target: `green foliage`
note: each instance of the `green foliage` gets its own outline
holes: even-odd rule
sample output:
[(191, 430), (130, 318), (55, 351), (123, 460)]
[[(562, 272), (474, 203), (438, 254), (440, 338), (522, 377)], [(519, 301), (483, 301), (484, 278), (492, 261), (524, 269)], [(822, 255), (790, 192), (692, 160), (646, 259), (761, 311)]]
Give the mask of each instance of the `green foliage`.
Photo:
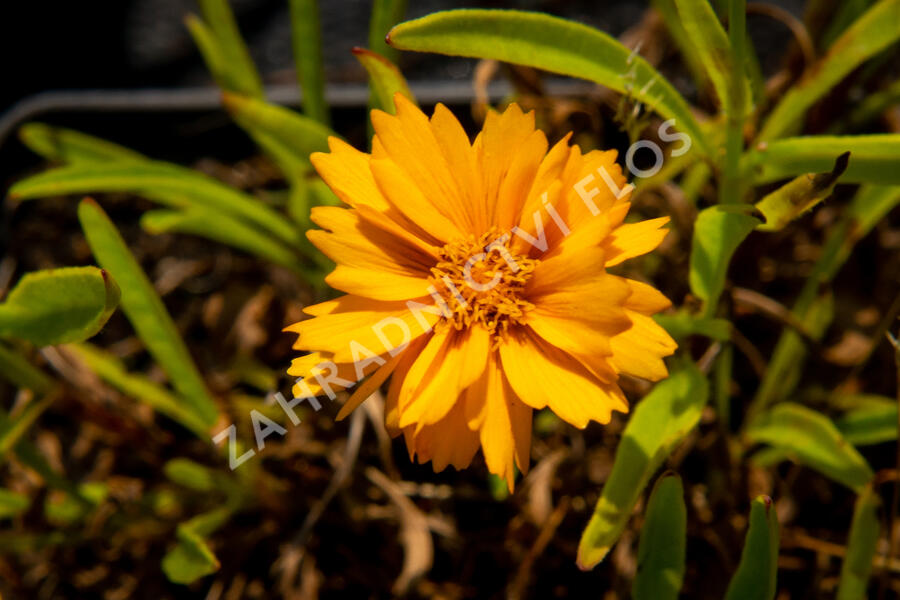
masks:
[(840, 483), (857, 492), (861, 491), (872, 479), (873, 473), (868, 464), (855, 448), (843, 438), (834, 423), (823, 414), (798, 404), (785, 402), (777, 405), (753, 422), (746, 431), (747, 440), (752, 443), (765, 443), (779, 450), (796, 462), (817, 470), (834, 481)]
[(759, 220), (742, 212), (718, 206), (705, 209), (699, 213), (694, 225), (690, 262), (689, 282), (693, 293), (705, 303), (705, 315), (712, 316), (724, 287), (728, 265), (735, 250), (751, 231), (760, 224)]
[(255, 97), (263, 97), (262, 83), (244, 42), (240, 35), (236, 21), (227, 0), (199, 0), (204, 22), (188, 18), (188, 28), (194, 36), (214, 77), (224, 89)]
[[(880, 0), (851, 25), (830, 48), (828, 52), (818, 63), (808, 70), (799, 83), (790, 89), (776, 106), (765, 122), (758, 136), (758, 141), (770, 142), (777, 138), (792, 134), (802, 125), (804, 113), (859, 65), (900, 39), (900, 0)], [(797, 172), (820, 171), (823, 168), (808, 168)], [(834, 153), (832, 158), (841, 152)]]
[(436, 13), (397, 25), (388, 35), (388, 44), (399, 49), (480, 58), (489, 58), (534, 67), (561, 74), (590, 80), (629, 96), (668, 119), (675, 119), (675, 127), (689, 135), (694, 145), (705, 155), (711, 154), (706, 138), (684, 99), (667, 80), (639, 55), (606, 33), (590, 27), (545, 14), (511, 10), (490, 10), (462, 9)]
[(206, 425), (212, 425), (217, 417), (218, 411), (204, 384), (176, 327), (150, 282), (128, 249), (115, 227), (100, 207), (89, 198), (79, 205), (79, 218), (89, 245), (97, 261), (122, 284), (122, 309), (152, 356), (166, 372), (185, 403), (192, 409), (198, 419)]
[(319, 14), (318, 0), (289, 0), (291, 18), (293, 50), (298, 79), (302, 94), (304, 114), (326, 126), (329, 122), (328, 109), (325, 98), (324, 87), (324, 69), (322, 57), (322, 38)]
[(134, 151), (114, 143), (68, 129), (50, 126), (42, 123), (33, 122), (24, 125), (18, 129), (19, 138), (29, 149), (49, 160), (65, 163), (94, 163), (105, 164), (110, 162), (147, 160), (144, 156)]
[(898, 412), (897, 401), (888, 397), (872, 396), (864, 399), (848, 409), (835, 423), (845, 440), (856, 446), (876, 444), (896, 440), (898, 436)]
[(880, 530), (880, 524), (877, 512), (880, 505), (879, 496), (868, 486), (857, 499), (848, 540), (846, 554), (842, 566), (836, 600), (859, 600), (867, 597), (868, 582), (877, 548)]
[(389, 46), (385, 40), (388, 33), (393, 26), (403, 18), (407, 8), (408, 0), (372, 0), (372, 13), (370, 19), (368, 49), (384, 57), (392, 63), (397, 61), (399, 54), (396, 49)]
[(583, 569), (590, 569), (603, 560), (624, 529), (638, 499), (651, 477), (672, 451), (697, 424), (708, 396), (708, 381), (693, 365), (684, 367), (657, 385), (637, 406), (630, 418), (617, 449), (614, 465), (589, 522), (582, 535), (578, 551), (578, 565)]
[(7, 519), (15, 517), (27, 511), (30, 505), (30, 499), (26, 495), (6, 489), (0, 487), (0, 519)]
[(0, 460), (2, 460), (11, 449), (15, 447), (42, 413), (50, 406), (55, 398), (51, 393), (39, 400), (33, 400), (15, 415), (6, 415), (0, 414)]
[(375, 108), (394, 114), (396, 110), (394, 103), (394, 95), (400, 93), (414, 103), (417, 101), (410, 90), (406, 81), (399, 69), (389, 59), (370, 50), (355, 48), (353, 53), (368, 73), (370, 84), (372, 90)]
[(830, 171), (838, 158), (845, 153), (850, 152), (849, 164), (841, 177), (843, 183), (869, 183), (881, 185), (900, 185), (900, 174), (895, 167), (900, 159), (900, 134), (873, 134), (854, 136), (810, 136), (783, 139), (760, 145), (748, 155), (745, 165), (752, 169), (757, 183), (765, 183), (804, 173)]
[(779, 540), (779, 525), (774, 505), (771, 499), (761, 495), (752, 502), (748, 529), (743, 550), (738, 568), (729, 585), (725, 600), (774, 600), (776, 592), (777, 563)]
[(849, 157), (849, 152), (838, 157), (831, 172), (803, 175), (782, 186), (756, 203), (756, 207), (765, 218), (765, 222), (757, 228), (764, 231), (775, 231), (783, 228), (789, 223), (811, 209), (826, 198), (830, 196), (839, 178), (847, 168)]
[(65, 347), (67, 351), (86, 364), (89, 369), (103, 380), (130, 397), (146, 404), (158, 412), (172, 419), (194, 433), (199, 438), (206, 442), (209, 438), (208, 423), (189, 406), (163, 387), (144, 377), (128, 372), (120, 360), (111, 354), (89, 344), (77, 344)]
[(100, 331), (117, 307), (120, 296), (120, 290), (110, 275), (97, 267), (71, 267), (29, 273), (23, 276), (0, 307), (0, 336), (24, 339), (38, 346), (54, 345), (84, 340), (93, 336)]
[(650, 496), (638, 548), (637, 571), (632, 587), (632, 597), (636, 600), (674, 600), (678, 598), (685, 572), (686, 530), (687, 512), (684, 500), (684, 492), (680, 477), (673, 473), (665, 473), (658, 480)]

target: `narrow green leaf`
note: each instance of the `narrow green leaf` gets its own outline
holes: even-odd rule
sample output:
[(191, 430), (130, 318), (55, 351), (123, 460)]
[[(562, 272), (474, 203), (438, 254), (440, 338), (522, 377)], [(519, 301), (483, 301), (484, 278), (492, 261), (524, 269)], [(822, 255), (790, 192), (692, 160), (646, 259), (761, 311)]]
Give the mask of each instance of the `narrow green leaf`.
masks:
[(855, 446), (870, 445), (892, 441), (896, 441), (898, 437), (898, 412), (897, 401), (886, 397), (875, 396), (869, 398), (866, 402), (850, 408), (834, 423), (847, 441)]
[(843, 438), (834, 423), (824, 415), (816, 411), (795, 403), (784, 402), (774, 406), (771, 410), (755, 419), (745, 433), (749, 443), (764, 443), (783, 450), (796, 462), (814, 469), (833, 480), (859, 492), (873, 478), (873, 472), (859, 452)]
[(696, 316), (683, 309), (674, 313), (653, 315), (653, 319), (661, 326), (677, 341), (681, 341), (692, 335), (702, 335), (715, 340), (724, 342), (729, 340), (731, 336), (731, 323), (725, 319)]
[(847, 152), (851, 154), (848, 166), (842, 177), (842, 183), (870, 183), (882, 185), (900, 185), (900, 171), (895, 168), (900, 160), (900, 134), (872, 134), (855, 136), (813, 136), (789, 138), (760, 145), (747, 155), (743, 166), (752, 170), (752, 176), (757, 184), (767, 183), (805, 173), (829, 171), (838, 157)]
[(72, 354), (103, 380), (128, 396), (146, 404), (158, 412), (170, 418), (195, 434), (200, 439), (206, 442), (210, 441), (209, 428), (190, 406), (181, 401), (162, 386), (142, 376), (129, 372), (117, 357), (94, 346), (87, 344), (73, 344), (65, 347), (66, 351)]
[(666, 473), (661, 476), (654, 487), (647, 506), (646, 515), (639, 542), (637, 562), (637, 571), (632, 587), (632, 597), (636, 600), (677, 600), (682, 584), (685, 572), (686, 530), (687, 513), (684, 498), (684, 490), (680, 479), (675, 473)]
[(54, 399), (54, 394), (49, 394), (38, 400), (34, 399), (17, 414), (9, 416), (0, 415), (0, 461), (19, 442), (42, 413), (47, 409)]
[(693, 293), (704, 302), (705, 309), (704, 316), (711, 317), (714, 313), (720, 296), (724, 288), (727, 271), (732, 255), (750, 232), (760, 224), (759, 220), (741, 212), (720, 206), (716, 206), (702, 210), (695, 221), (690, 261), (689, 283)]
[[(770, 141), (796, 131), (802, 126), (804, 113), (851, 72), (864, 62), (900, 39), (900, 0), (881, 0), (860, 17), (843, 33), (820, 61), (808, 69), (799, 83), (790, 88), (766, 120), (758, 136), (758, 141)], [(814, 168), (801, 171), (819, 171), (824, 170)]]
[(404, 17), (408, 4), (407, 0), (372, 0), (372, 12), (369, 23), (369, 37), (368, 48), (385, 57), (392, 62), (397, 62), (399, 52), (386, 43), (385, 39), (390, 29)]
[(748, 529), (743, 550), (738, 568), (731, 580), (725, 598), (727, 600), (771, 600), (775, 597), (777, 586), (777, 564), (779, 541), (779, 526), (775, 509), (771, 499), (765, 496), (759, 496), (752, 502)]
[(174, 583), (189, 584), (203, 577), (218, 571), (220, 567), (220, 563), (201, 536), (189, 528), (179, 526), (177, 530), (178, 543), (173, 549), (166, 553), (162, 561), (162, 569), (168, 579)]
[(683, 26), (674, 0), (651, 0), (651, 4), (660, 14), (663, 22), (672, 40), (677, 47), (698, 89), (705, 90), (709, 84), (709, 76), (701, 58), (699, 49)]
[(30, 503), (29, 497), (23, 494), (9, 490), (4, 488), (0, 488), (0, 519), (9, 519), (17, 516), (28, 510)]
[(405, 79), (399, 69), (388, 59), (370, 50), (359, 48), (354, 48), (353, 53), (368, 73), (370, 85), (374, 98), (374, 107), (395, 115), (394, 94), (400, 93), (415, 104), (416, 101)]
[(840, 176), (846, 171), (851, 154), (847, 152), (837, 158), (831, 171), (816, 174), (810, 173), (798, 177), (769, 194), (756, 203), (756, 207), (765, 218), (765, 222), (757, 228), (764, 231), (775, 231), (781, 229), (804, 213), (810, 210), (821, 201), (830, 196)]
[[(900, 203), (900, 187), (864, 186), (857, 193), (841, 221), (829, 233), (820, 256), (806, 281), (792, 312), (794, 317), (812, 339), (820, 340), (833, 316), (833, 303), (831, 295), (821, 295), (821, 289), (831, 281), (846, 261), (858, 241), (865, 237), (879, 221)], [(790, 394), (798, 382), (807, 346), (798, 333), (792, 329), (787, 329), (782, 334), (775, 348), (766, 373), (749, 410), (750, 416), (758, 413), (766, 406)]]
[(880, 525), (877, 512), (880, 505), (880, 499), (871, 487), (867, 486), (857, 499), (849, 535), (846, 554), (842, 566), (836, 600), (861, 600), (867, 597), (867, 589), (880, 532)]
[(603, 560), (624, 529), (637, 501), (653, 474), (673, 450), (698, 423), (708, 396), (708, 384), (706, 379), (693, 365), (689, 365), (658, 384), (636, 407), (625, 429), (617, 450), (613, 467), (589, 522), (581, 536), (577, 561), (580, 568), (590, 569)]
[(25, 200), (67, 194), (75, 195), (108, 192), (129, 192), (177, 208), (197, 207), (215, 211), (227, 212), (271, 233), (292, 245), (298, 244), (301, 234), (279, 213), (269, 208), (253, 197), (193, 170), (162, 162), (148, 161), (139, 163), (98, 165), (77, 165), (50, 170), (19, 181), (9, 189), (10, 199)]
[(222, 58), (222, 65), (227, 71), (230, 84), (226, 89), (250, 96), (262, 98), (263, 94), (262, 82), (240, 33), (232, 11), (227, 0), (199, 0), (200, 7), (205, 21), (213, 35)]
[(4, 344), (0, 344), (0, 376), (12, 383), (17, 387), (31, 390), (40, 396), (49, 392), (53, 385), (52, 379), (37, 368), (32, 365), (21, 355)]
[(29, 149), (49, 160), (58, 161), (65, 163), (105, 163), (117, 161), (134, 161), (147, 160), (144, 156), (134, 151), (114, 143), (76, 131), (33, 122), (21, 126), (18, 131), (19, 138)]
[(749, 83), (744, 74), (744, 69), (738, 66), (729, 38), (708, 0), (675, 0), (680, 22), (696, 49), (702, 63), (726, 114), (732, 114), (741, 119), (748, 113)]
[(97, 267), (70, 267), (26, 273), (9, 294), (5, 302), (0, 303), (0, 336), (13, 337), (26, 340), (38, 346), (46, 346), (85, 340), (97, 334), (111, 316), (119, 302), (120, 290), (110, 275)]
[(237, 248), (268, 261), (275, 263), (297, 272), (301, 272), (299, 256), (295, 252), (279, 241), (259, 231), (224, 213), (206, 210), (190, 209), (184, 211), (160, 209), (146, 212), (142, 215), (140, 223), (143, 229), (151, 234), (170, 233), (180, 233), (201, 236)]
[[(236, 121), (249, 131), (263, 135), (274, 144), (279, 151), (289, 154), (298, 164), (305, 167), (303, 171), (309, 171), (309, 156), (314, 152), (328, 152), (328, 138), (336, 135), (330, 128), (310, 118), (299, 114), (289, 109), (260, 100), (234, 94), (224, 93), (223, 100), (225, 107)], [(289, 172), (284, 174), (290, 179), (306, 173)]]
[(303, 110), (306, 116), (317, 121), (325, 126), (329, 125), (328, 109), (324, 92), (324, 65), (322, 55), (322, 39), (318, 0), (289, 0), (292, 30), (292, 43), (298, 79), (302, 94)]
[(87, 199), (80, 203), (78, 211), (80, 221), (88, 242), (97, 261), (117, 279), (122, 289), (122, 309), (150, 353), (167, 374), (187, 405), (191, 407), (201, 421), (207, 425), (212, 425), (217, 419), (218, 411), (204, 384), (176, 327), (150, 282), (134, 258), (113, 224), (99, 206), (93, 200)]
[(675, 119), (675, 127), (689, 135), (694, 146), (705, 156), (713, 155), (708, 142), (684, 99), (667, 80), (639, 55), (602, 31), (574, 22), (540, 13), (511, 10), (460, 9), (440, 12), (399, 24), (388, 35), (388, 44), (400, 49), (497, 60), (524, 65), (592, 81), (631, 97), (668, 119)]
[(211, 492), (215, 490), (215, 477), (210, 469), (193, 461), (183, 458), (176, 458), (167, 462), (164, 466), (164, 472), (167, 478), (176, 483), (192, 490), (203, 492)]

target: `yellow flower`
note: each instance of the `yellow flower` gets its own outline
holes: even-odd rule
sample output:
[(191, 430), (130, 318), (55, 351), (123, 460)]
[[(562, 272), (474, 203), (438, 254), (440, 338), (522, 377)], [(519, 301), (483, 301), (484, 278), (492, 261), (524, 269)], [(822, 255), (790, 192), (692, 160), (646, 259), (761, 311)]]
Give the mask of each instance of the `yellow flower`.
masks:
[(325, 281), (347, 295), (304, 309), (314, 317), (287, 328), (300, 335), (294, 348), (311, 353), (295, 360), (288, 373), (299, 377), (295, 396), (330, 395), (361, 382), (337, 417), (343, 418), (390, 378), (385, 422), (392, 435), (403, 433), (412, 459), (432, 462), (435, 470), (466, 467), (481, 446), (489, 470), (513, 485), (515, 464), (524, 473), (528, 470), (533, 410), (546, 407), (579, 429), (592, 420), (607, 424), (613, 410), (628, 411), (627, 401), (616, 381), (622, 373), (655, 381), (668, 376), (662, 357), (672, 353), (677, 345), (649, 316), (671, 305), (654, 287), (607, 273), (607, 268), (654, 249), (666, 234), (664, 218), (623, 225), (630, 203), (615, 151), (583, 153), (566, 138), (549, 149), (546, 136), (535, 128), (533, 115), (512, 104), (501, 115), (492, 111), (473, 144), (451, 112), (439, 103), (431, 119), (398, 94), (396, 117), (377, 110), (371, 114), (376, 135), (369, 155), (331, 138), (329, 154), (315, 153), (311, 160), (324, 180), (348, 207), (316, 207), (311, 219), (323, 229), (308, 232), (309, 239), (338, 265)]

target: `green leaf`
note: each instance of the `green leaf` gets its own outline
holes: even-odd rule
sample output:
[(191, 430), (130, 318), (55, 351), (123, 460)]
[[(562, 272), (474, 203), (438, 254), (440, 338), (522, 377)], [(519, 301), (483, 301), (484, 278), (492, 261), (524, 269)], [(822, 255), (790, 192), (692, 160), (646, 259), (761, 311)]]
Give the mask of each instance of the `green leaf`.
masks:
[(237, 248), (268, 261), (275, 263), (297, 272), (302, 271), (298, 254), (278, 240), (224, 213), (206, 210), (190, 209), (182, 211), (161, 209), (146, 212), (142, 215), (140, 223), (143, 229), (151, 234), (170, 233), (180, 233), (201, 236)]
[(846, 171), (851, 154), (847, 152), (837, 158), (831, 171), (816, 174), (810, 173), (801, 176), (782, 186), (756, 203), (756, 207), (765, 218), (765, 222), (757, 228), (764, 231), (775, 231), (781, 229), (804, 213), (810, 210), (821, 201), (830, 196), (840, 176)]
[(849, 535), (846, 554), (842, 566), (836, 600), (860, 600), (867, 597), (867, 589), (880, 532), (880, 525), (877, 512), (880, 505), (879, 496), (868, 486), (857, 499)]
[(294, 58), (298, 79), (302, 94), (303, 110), (306, 116), (326, 126), (329, 124), (328, 109), (324, 92), (324, 65), (322, 55), (322, 39), (318, 0), (289, 0), (290, 9)]
[[(804, 116), (809, 108), (862, 63), (883, 50), (900, 38), (900, 0), (881, 0), (852, 24), (834, 44), (820, 61), (808, 69), (799, 83), (793, 86), (777, 105), (763, 125), (757, 141), (770, 141), (797, 130), (802, 126)], [(801, 171), (820, 171), (823, 169), (814, 168)]]
[(18, 132), (19, 138), (29, 149), (49, 160), (58, 161), (65, 163), (100, 163), (147, 160), (144, 156), (132, 150), (111, 142), (72, 130), (34, 122), (20, 126)]
[(372, 0), (372, 12), (369, 23), (369, 38), (368, 45), (369, 49), (385, 57), (392, 62), (397, 62), (399, 52), (395, 49), (387, 45), (385, 39), (391, 28), (405, 16), (408, 0)]
[[(315, 152), (325, 152), (329, 151), (328, 138), (336, 135), (330, 128), (310, 118), (299, 114), (289, 109), (260, 100), (234, 94), (224, 93), (223, 103), (236, 122), (248, 131), (261, 135), (276, 152), (287, 155), (298, 166), (290, 167), (285, 174), (289, 180), (302, 175), (309, 170), (309, 155)], [(279, 163), (284, 169), (284, 160)]]
[(52, 379), (37, 368), (32, 365), (21, 355), (3, 344), (0, 344), (0, 375), (17, 387), (31, 390), (40, 396), (49, 392), (53, 385)]
[(497, 60), (524, 65), (592, 81), (631, 97), (668, 119), (675, 119), (675, 127), (689, 135), (694, 146), (705, 156), (713, 155), (708, 142), (684, 98), (645, 59), (604, 32), (585, 25), (541, 13), (511, 10), (462, 9), (440, 12), (396, 25), (388, 35), (388, 44), (400, 49)]
[(655, 485), (647, 506), (646, 515), (639, 542), (637, 562), (637, 571), (632, 587), (632, 597), (636, 600), (676, 600), (682, 585), (685, 572), (686, 530), (686, 522), (687, 518), (683, 487), (680, 479), (675, 473), (667, 473), (662, 475)]
[(174, 583), (189, 584), (220, 569), (220, 563), (201, 536), (189, 528), (180, 525), (177, 529), (178, 544), (165, 555), (162, 561), (162, 569), (168, 579)]
[(900, 185), (900, 170), (894, 168), (900, 160), (900, 134), (873, 134), (854, 136), (812, 136), (789, 138), (760, 145), (746, 156), (744, 167), (752, 169), (753, 180), (758, 184), (767, 183), (805, 173), (823, 172), (831, 170), (835, 162), (842, 154), (850, 152), (849, 164), (842, 176), (842, 183), (870, 183), (882, 185)]
[(373, 94), (375, 107), (395, 115), (396, 109), (394, 102), (394, 95), (398, 92), (415, 104), (416, 101), (405, 79), (399, 69), (388, 59), (370, 50), (359, 48), (354, 48), (353, 53), (366, 70), (369, 76), (370, 87)]
[(210, 66), (217, 78), (227, 83), (222, 88), (259, 98), (263, 96), (262, 83), (239, 31), (233, 14), (227, 0), (199, 0), (205, 23), (215, 42), (219, 59), (216, 66), (222, 69), (217, 75), (212, 64)]
[(701, 211), (695, 221), (690, 260), (689, 282), (692, 292), (704, 302), (705, 308), (704, 316), (711, 317), (714, 313), (720, 296), (724, 288), (727, 271), (733, 253), (750, 232), (760, 224), (759, 220), (741, 212), (720, 206), (714, 206)]
[(142, 376), (128, 372), (118, 357), (89, 344), (73, 344), (65, 347), (66, 351), (72, 354), (100, 378), (123, 393), (149, 406), (154, 410), (170, 418), (195, 434), (200, 439), (208, 443), (210, 438), (208, 425), (198, 416), (193, 409), (160, 385)]
[(897, 440), (898, 436), (898, 412), (897, 401), (886, 397), (875, 396), (870, 398), (865, 402), (847, 410), (835, 423), (844, 438), (850, 443), (856, 446), (877, 444)]
[[(91, 482), (78, 485), (79, 497), (64, 492), (53, 493), (46, 498), (44, 505), (44, 515), (49, 522), (58, 526), (65, 526), (77, 523), (85, 519), (90, 513), (94, 509), (107, 498), (109, 490), (107, 485), (101, 482)], [(87, 503), (82, 500), (87, 499)]]
[(215, 490), (215, 478), (212, 471), (206, 467), (188, 459), (182, 458), (176, 458), (167, 462), (164, 466), (164, 472), (169, 479), (178, 484), (193, 490), (203, 492), (210, 492)]
[(6, 519), (15, 517), (26, 511), (30, 505), (30, 499), (26, 495), (3, 488), (0, 488), (0, 519)]
[(621, 534), (640, 495), (654, 473), (672, 451), (697, 424), (708, 396), (708, 384), (706, 379), (693, 365), (689, 365), (658, 384), (636, 407), (625, 429), (617, 449), (613, 467), (589, 522), (581, 536), (577, 561), (580, 568), (589, 570), (602, 561)]
[(699, 49), (682, 24), (674, 0), (651, 0), (651, 4), (656, 11), (658, 11), (669, 35), (681, 54), (687, 68), (699, 89), (704, 90), (709, 83), (709, 76), (701, 59)]
[(776, 593), (778, 548), (779, 544), (779, 526), (775, 509), (771, 499), (765, 496), (759, 496), (752, 502), (748, 529), (743, 550), (738, 568), (731, 580), (725, 598), (727, 600), (772, 600)]
[(843, 438), (834, 423), (823, 414), (795, 403), (783, 402), (756, 418), (750, 425), (746, 432), (747, 441), (751, 443), (764, 443), (783, 450), (796, 462), (814, 469), (836, 482), (840, 483), (855, 491), (860, 491), (873, 478), (873, 472), (859, 452)]
[[(728, 36), (708, 0), (674, 0), (680, 19), (680, 23), (694, 46), (726, 114), (732, 114), (742, 119), (746, 116), (748, 110), (747, 99), (750, 95), (749, 81), (744, 75), (744, 69), (738, 66)], [(739, 77), (733, 77), (736, 72)]]
[(279, 213), (269, 208), (253, 197), (193, 170), (162, 162), (148, 161), (142, 163), (94, 165), (77, 165), (50, 170), (19, 181), (9, 189), (9, 198), (22, 200), (68, 194), (85, 194), (105, 192), (129, 192), (177, 208), (195, 207), (227, 213), (273, 234), (283, 241), (296, 245), (300, 243), (300, 233)]
[(194, 411), (200, 421), (210, 427), (216, 420), (219, 413), (205, 386), (176, 327), (150, 282), (134, 258), (113, 224), (99, 206), (93, 200), (87, 199), (80, 203), (78, 210), (79, 219), (96, 260), (118, 280), (122, 288), (121, 305), (126, 315), (150, 353), (167, 374), (187, 405)]
[[(819, 341), (833, 318), (833, 300), (830, 294), (821, 295), (821, 289), (831, 281), (849, 257), (856, 243), (870, 232), (874, 225), (900, 203), (900, 187), (864, 186), (857, 193), (841, 221), (829, 233), (820, 256), (806, 280), (799, 297), (792, 310), (792, 315), (813, 340)], [(749, 410), (750, 415), (756, 414), (769, 404), (790, 394), (797, 384), (807, 348), (805, 342), (795, 330), (787, 329), (782, 334), (775, 348), (766, 373)]]
[(2, 460), (10, 450), (19, 443), (33, 424), (55, 399), (52, 393), (39, 400), (33, 400), (17, 414), (9, 416), (0, 415), (0, 460)]
[(653, 319), (661, 326), (677, 341), (681, 341), (692, 335), (702, 335), (715, 340), (724, 342), (731, 339), (731, 325), (728, 320), (719, 318), (702, 317), (691, 314), (685, 310), (680, 310), (674, 313), (653, 315)]
[(98, 333), (109, 319), (119, 302), (120, 290), (110, 275), (97, 267), (71, 267), (26, 273), (0, 305), (0, 336), (13, 337), (26, 340), (38, 346), (49, 346), (87, 339)]

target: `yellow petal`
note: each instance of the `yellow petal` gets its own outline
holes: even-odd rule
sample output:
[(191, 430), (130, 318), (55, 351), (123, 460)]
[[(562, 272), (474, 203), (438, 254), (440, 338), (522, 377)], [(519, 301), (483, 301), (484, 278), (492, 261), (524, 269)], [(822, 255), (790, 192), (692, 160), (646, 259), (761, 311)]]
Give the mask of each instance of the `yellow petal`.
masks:
[(668, 229), (661, 229), (669, 220), (668, 216), (635, 223), (622, 225), (614, 230), (606, 241), (605, 246), (608, 250), (606, 266), (611, 267), (631, 258), (645, 254), (655, 249), (668, 233)]
[(430, 122), (434, 134), (442, 154), (459, 185), (461, 206), (450, 209), (453, 214), (459, 214), (458, 226), (467, 233), (479, 235), (488, 229), (490, 225), (483, 201), (483, 184), (481, 171), (476, 155), (462, 126), (453, 114), (442, 104), (438, 103)]
[[(416, 185), (395, 161), (387, 159), (375, 159), (370, 163), (373, 173), (383, 194), (410, 222), (414, 223), (433, 238), (444, 243), (463, 236), (460, 229), (448, 218), (437, 209), (434, 199), (425, 197), (424, 191)], [(427, 190), (430, 195), (432, 190)]]
[(379, 211), (385, 211), (388, 207), (387, 201), (382, 197), (369, 167), (369, 155), (361, 152), (336, 137), (330, 137), (328, 141), (331, 153), (314, 153), (310, 155), (310, 160), (322, 178), (342, 201), (353, 207), (365, 204)]
[(389, 359), (385, 364), (381, 366), (367, 379), (356, 389), (341, 409), (336, 417), (336, 421), (341, 421), (373, 394), (379, 388), (380, 388), (395, 369), (401, 358), (402, 353)]
[(516, 444), (512, 413), (519, 408), (512, 408), (517, 399), (492, 352), (492, 354), (485, 371), (486, 376), (485, 415), (479, 432), (483, 452), (489, 471), (506, 480), (509, 490), (513, 491), (515, 474), (514, 467), (516, 456)]
[(609, 422), (612, 410), (627, 411), (627, 403), (620, 389), (613, 383), (606, 384), (593, 377), (578, 361), (526, 331), (513, 331), (501, 344), (499, 348), (503, 370), (517, 396), (527, 405), (535, 409), (548, 407), (562, 419), (579, 428), (584, 428), (591, 419), (605, 424)]
[(626, 311), (633, 324), (631, 328), (611, 338), (610, 343), (613, 354), (610, 361), (617, 371), (656, 382), (668, 376), (668, 372), (662, 358), (672, 354), (677, 347), (673, 339), (650, 317), (632, 310)]

